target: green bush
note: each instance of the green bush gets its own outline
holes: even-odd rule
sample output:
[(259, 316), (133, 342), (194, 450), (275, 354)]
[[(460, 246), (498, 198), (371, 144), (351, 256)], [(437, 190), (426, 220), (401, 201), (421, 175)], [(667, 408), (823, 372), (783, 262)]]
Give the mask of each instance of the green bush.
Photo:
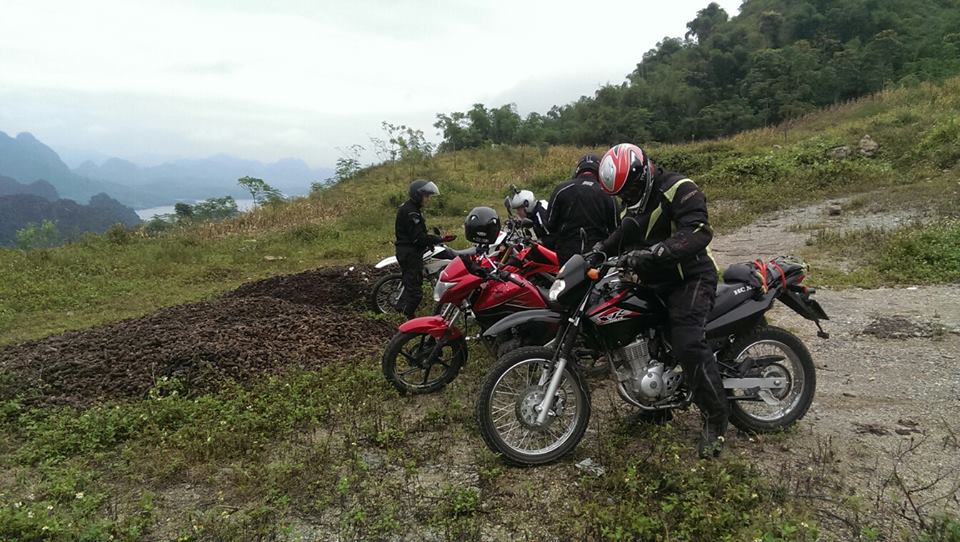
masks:
[(960, 221), (945, 221), (927, 226), (913, 226), (902, 228), (892, 233), (885, 246), (881, 249), (877, 266), (879, 270), (899, 282), (938, 283), (947, 283), (960, 281)]
[(111, 226), (105, 231), (104, 236), (107, 240), (109, 242), (115, 245), (124, 245), (130, 243), (133, 239), (133, 234), (125, 225), (117, 223)]

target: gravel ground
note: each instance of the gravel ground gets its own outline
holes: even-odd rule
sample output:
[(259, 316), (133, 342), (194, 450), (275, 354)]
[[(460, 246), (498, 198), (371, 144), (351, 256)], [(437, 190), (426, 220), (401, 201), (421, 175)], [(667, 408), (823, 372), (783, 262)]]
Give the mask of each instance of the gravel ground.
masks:
[[(869, 289), (819, 290), (816, 296), (831, 319), (824, 327), (832, 336), (826, 340), (817, 338), (815, 326), (781, 305), (770, 315), (773, 323), (798, 334), (809, 347), (818, 370), (817, 394), (812, 409), (792, 434), (783, 439), (736, 440), (732, 449), (750, 453), (756, 448), (764, 451), (761, 462), (772, 476), (790, 472), (794, 489), (820, 503), (822, 519), (838, 533), (858, 522), (834, 504), (853, 495), (861, 497), (884, 532), (896, 538), (898, 529), (916, 526), (918, 512), (928, 515), (944, 510), (960, 513), (957, 489), (960, 483), (960, 285)], [(923, 217), (908, 211), (891, 214), (844, 214), (828, 217), (826, 203), (783, 213), (715, 239), (713, 250), (720, 264), (798, 252), (814, 227), (851, 228), (894, 226)]]

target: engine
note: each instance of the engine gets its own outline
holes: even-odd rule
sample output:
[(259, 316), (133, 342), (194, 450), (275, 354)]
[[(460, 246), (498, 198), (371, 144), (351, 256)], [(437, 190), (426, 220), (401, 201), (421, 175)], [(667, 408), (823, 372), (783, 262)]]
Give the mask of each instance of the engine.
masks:
[(649, 341), (643, 337), (623, 347), (612, 352), (612, 359), (618, 382), (618, 390), (629, 402), (638, 403), (649, 406), (672, 397), (677, 391), (683, 379), (682, 371), (675, 367), (666, 368), (663, 363), (651, 358), (649, 350)]

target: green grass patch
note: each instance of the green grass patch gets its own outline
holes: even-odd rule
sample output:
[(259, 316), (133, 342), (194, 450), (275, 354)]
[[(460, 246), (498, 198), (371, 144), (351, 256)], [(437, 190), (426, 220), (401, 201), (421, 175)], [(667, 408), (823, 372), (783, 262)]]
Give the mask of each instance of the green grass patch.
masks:
[[(412, 532), (445, 540), (535, 538), (633, 540), (637, 539), (812, 540), (817, 531), (807, 511), (738, 458), (703, 464), (693, 458), (692, 437), (679, 427), (642, 430), (600, 420), (596, 437), (582, 444), (582, 453), (543, 469), (513, 469), (486, 451), (474, 427), (471, 404), (459, 398), (475, 396), (487, 359), (476, 351), (474, 359), (444, 393), (426, 397), (400, 398), (384, 381), (376, 364), (368, 361), (270, 378), (248, 387), (234, 386), (197, 398), (184, 397), (176, 381), (160, 381), (146, 400), (103, 403), (84, 410), (68, 408), (26, 409), (11, 400), (0, 407), (0, 482), (0, 540), (137, 540), (145, 537), (185, 540), (269, 538), (307, 538), (381, 539)], [(602, 478), (579, 474), (572, 464), (588, 453), (609, 470)]]
[[(807, 250), (809, 256), (817, 265), (815, 272), (818, 283), (834, 287), (846, 287), (853, 286), (870, 287), (919, 284), (940, 284), (960, 282), (960, 221), (952, 219), (943, 219), (931, 224), (917, 223), (893, 229), (871, 228), (845, 232), (826, 230), (817, 231), (811, 239), (811, 248)], [(836, 258), (846, 262), (848, 269), (841, 272), (833, 262)]]

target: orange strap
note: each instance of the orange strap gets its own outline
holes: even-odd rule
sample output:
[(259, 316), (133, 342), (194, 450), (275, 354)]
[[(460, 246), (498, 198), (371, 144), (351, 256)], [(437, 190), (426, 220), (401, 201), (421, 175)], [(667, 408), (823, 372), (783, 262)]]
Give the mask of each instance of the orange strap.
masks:
[(757, 259), (753, 263), (755, 267), (756, 267), (761, 278), (761, 284), (763, 293), (766, 293), (768, 290), (768, 284), (767, 269), (765, 264), (761, 260)]
[(784, 288), (786, 289), (787, 287), (787, 282), (785, 277), (785, 273), (782, 267), (773, 260), (769, 262), (778, 269), (781, 275), (781, 280)]

